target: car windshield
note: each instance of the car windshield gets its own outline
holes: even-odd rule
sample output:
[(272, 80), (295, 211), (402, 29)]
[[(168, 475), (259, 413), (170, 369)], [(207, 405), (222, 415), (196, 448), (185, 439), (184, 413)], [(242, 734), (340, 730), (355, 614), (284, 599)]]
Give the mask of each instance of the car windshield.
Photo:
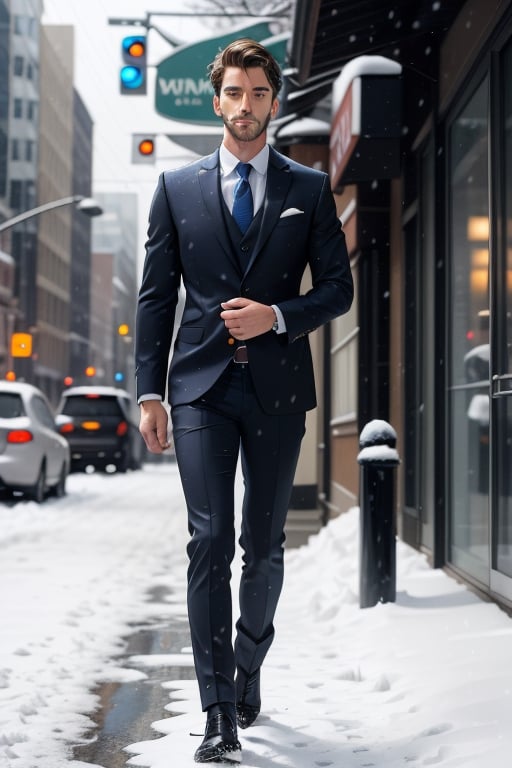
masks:
[(17, 418), (25, 415), (25, 411), (22, 399), (20, 395), (15, 393), (0, 393), (0, 418), (10, 419), (13, 418)]
[(123, 417), (123, 413), (115, 396), (95, 395), (79, 395), (66, 398), (62, 410), (63, 414), (74, 417)]

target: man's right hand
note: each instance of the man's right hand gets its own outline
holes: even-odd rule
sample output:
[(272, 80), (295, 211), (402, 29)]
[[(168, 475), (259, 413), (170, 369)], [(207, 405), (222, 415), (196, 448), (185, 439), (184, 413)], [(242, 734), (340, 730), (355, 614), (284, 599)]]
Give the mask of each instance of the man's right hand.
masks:
[(149, 400), (140, 402), (140, 419), (139, 430), (150, 452), (155, 453), (161, 453), (169, 448), (170, 444), (168, 440), (168, 413), (160, 400)]

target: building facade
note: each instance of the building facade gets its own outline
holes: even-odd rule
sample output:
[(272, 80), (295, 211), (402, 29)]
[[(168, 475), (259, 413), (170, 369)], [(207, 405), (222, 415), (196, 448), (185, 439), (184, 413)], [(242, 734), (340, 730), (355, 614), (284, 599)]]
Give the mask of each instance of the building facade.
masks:
[(326, 329), (322, 340), (323, 404), (319, 417), (318, 497), (330, 516), (341, 513), (359, 499), (358, 440), (362, 427), (373, 418), (388, 420), (397, 432), (401, 463), (397, 473), (396, 520), (398, 533), (404, 540), (426, 552), (433, 566), (449, 569), (479, 590), (504, 604), (512, 604), (512, 492), (509, 478), (512, 438), (512, 375), (511, 348), (512, 256), (511, 127), (512, 7), (502, 0), (475, 0), (426, 3), (337, 2), (297, 0), (285, 101), (290, 120), (283, 148), (301, 159), (311, 154), (311, 139), (301, 133), (302, 121), (328, 99), (332, 108), (323, 150), (349, 245), (357, 295), (351, 312)]
[[(72, 256), (70, 276), (70, 296), (73, 309), (70, 316), (69, 357), (69, 375), (76, 381), (83, 373), (84, 369), (88, 364), (91, 349), (90, 336), (91, 309), (90, 302), (92, 228), (90, 220), (74, 207), (71, 211), (71, 248)], [(91, 195), (92, 183), (93, 124), (90, 114), (79, 93), (74, 89), (73, 96), (73, 116), (72, 161), (73, 170), (72, 195), (87, 197)]]
[[(38, 145), (40, 84), (39, 69), (39, 34), (42, 0), (10, 0), (4, 5), (3, 22), (3, 40), (8, 43), (8, 53), (1, 61), (4, 117), (3, 121), (2, 162), (0, 166), (0, 208), (3, 220), (32, 208), (37, 204)], [(24, 222), (13, 229), (1, 234), (0, 247), (12, 257), (14, 264), (14, 280), (13, 293), (7, 313), (8, 345), (13, 331), (31, 332), (36, 326), (36, 289), (33, 277), (36, 271), (37, 255), (37, 221), (32, 219)], [(30, 369), (31, 361), (19, 358), (19, 373), (24, 376)], [(4, 372), (13, 365), (9, 353), (4, 362)]]
[[(97, 373), (96, 383), (121, 386), (134, 395), (135, 370), (133, 352), (133, 333), (138, 287), (137, 281), (138, 237), (138, 199), (135, 193), (101, 193), (96, 196), (105, 213), (95, 221), (93, 227), (93, 256), (96, 267), (101, 257), (107, 258), (111, 264), (111, 291), (108, 312), (102, 314), (103, 329), (99, 324), (96, 317), (92, 352)], [(105, 290), (94, 269), (91, 278), (91, 302), (97, 307), (99, 298)], [(109, 349), (104, 348), (106, 338), (111, 340)]]

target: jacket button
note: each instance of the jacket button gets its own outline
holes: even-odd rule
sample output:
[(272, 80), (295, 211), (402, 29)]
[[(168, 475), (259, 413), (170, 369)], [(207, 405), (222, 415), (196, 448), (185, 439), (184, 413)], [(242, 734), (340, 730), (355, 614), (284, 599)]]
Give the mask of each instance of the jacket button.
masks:
[(245, 245), (241, 246), (241, 251), (243, 252), (247, 252), (249, 250), (249, 246), (248, 245)]

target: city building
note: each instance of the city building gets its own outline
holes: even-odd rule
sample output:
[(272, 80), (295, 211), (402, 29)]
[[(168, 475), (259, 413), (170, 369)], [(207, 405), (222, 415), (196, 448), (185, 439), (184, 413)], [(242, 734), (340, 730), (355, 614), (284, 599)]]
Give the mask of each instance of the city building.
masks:
[[(324, 402), (318, 413), (317, 495), (328, 516), (338, 515), (359, 499), (358, 451), (360, 430), (373, 418), (388, 421), (397, 433), (401, 463), (397, 473), (396, 528), (403, 540), (425, 551), (434, 567), (442, 566), (501, 603), (512, 605), (512, 494), (509, 469), (512, 462), (511, 314), (512, 310), (512, 93), (508, 85), (512, 72), (512, 6), (503, 0), (447, 0), (415, 3), (367, 1), (297, 0), (282, 114), (290, 119), (275, 136), (277, 145), (292, 156), (328, 170), (349, 245), (357, 294), (351, 312), (328, 327), (318, 342), (318, 366), (323, 375)], [(307, 121), (320, 119), (328, 126), (312, 140)], [(325, 121), (325, 103), (331, 106)]]
[[(107, 289), (103, 283), (107, 277), (99, 263), (100, 258), (108, 258), (111, 265), (109, 312), (100, 311), (105, 326), (100, 327), (98, 317), (94, 317), (94, 332), (91, 337), (93, 362), (96, 369), (96, 382), (111, 385), (117, 384), (134, 394), (134, 381), (133, 332), (138, 286), (137, 282), (138, 238), (138, 199), (135, 193), (101, 193), (95, 196), (105, 213), (94, 222), (92, 245), (94, 264), (91, 276), (91, 305), (98, 307)], [(102, 272), (95, 272), (99, 267)]]
[[(0, 214), (4, 221), (35, 206), (37, 201), (38, 145), (39, 125), (39, 29), (42, 10), (42, 0), (11, 0), (0, 4)], [(7, 336), (7, 354), (2, 362), (3, 374), (12, 366), (9, 350), (12, 331), (30, 332), (36, 326), (36, 290), (34, 278), (37, 258), (37, 220), (30, 219), (7, 231), (0, 234), (0, 249), (12, 257), (14, 264), (14, 276), (13, 294), (3, 314), (2, 328)], [(19, 368), (24, 374), (30, 365), (30, 361), (18, 359)]]
[[(90, 219), (74, 207), (71, 210), (71, 251), (72, 255), (70, 277), (70, 298), (73, 309), (70, 316), (69, 335), (69, 369), (67, 374), (76, 380), (82, 375), (90, 355), (90, 324), (91, 320), (90, 301), (91, 255), (92, 228)], [(72, 181), (72, 195), (86, 198), (91, 195), (92, 183), (93, 125), (91, 117), (79, 93), (75, 89), (73, 94)]]

